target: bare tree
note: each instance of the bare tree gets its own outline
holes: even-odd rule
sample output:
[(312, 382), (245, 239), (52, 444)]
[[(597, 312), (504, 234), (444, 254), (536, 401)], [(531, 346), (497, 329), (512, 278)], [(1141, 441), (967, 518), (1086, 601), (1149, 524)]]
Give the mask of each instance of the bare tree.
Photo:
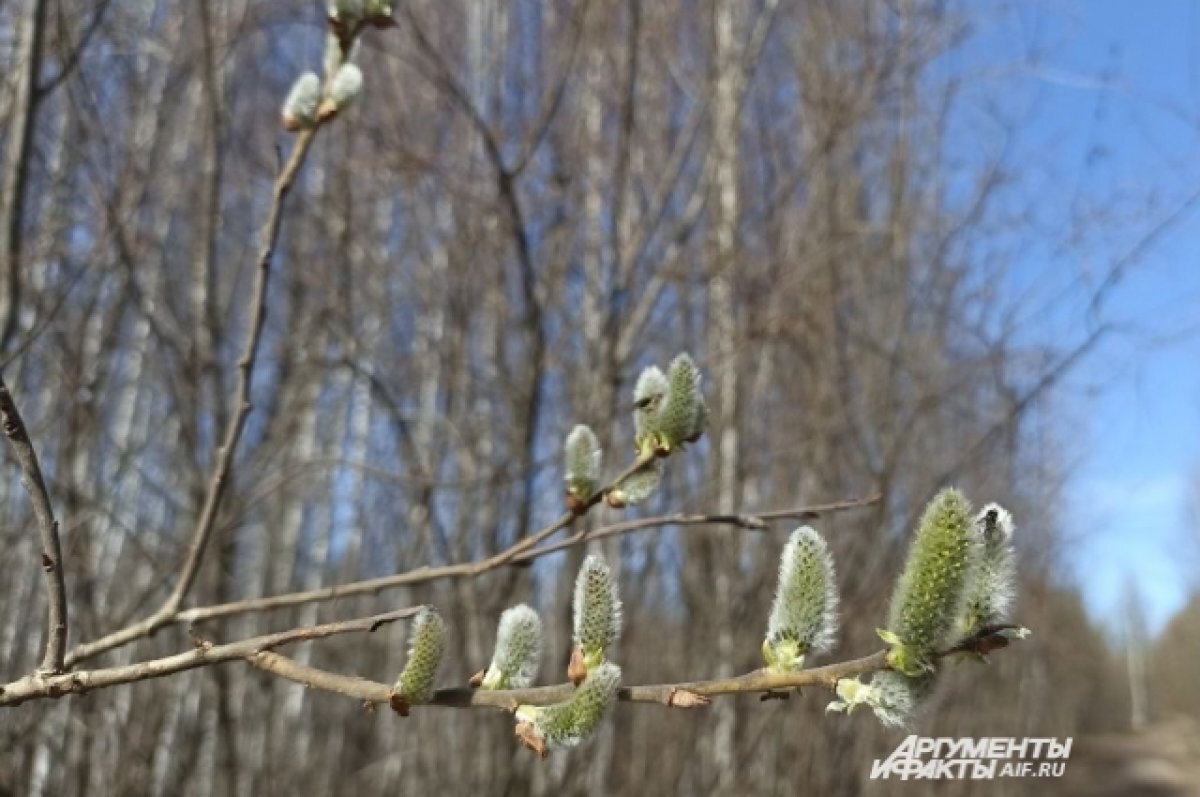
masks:
[[(1007, 272), (1014, 185), (1029, 165), (1013, 161), (1002, 139), (970, 167), (955, 167), (946, 151), (964, 88), (935, 65), (962, 43), (968, 12), (925, 2), (409, 2), (357, 29), (296, 3), (28, 3), (0, 7), (14, 40), (5, 49), (3, 216), (5, 431), (32, 493), (3, 480), (0, 538), (14, 565), (0, 589), (1, 792), (204, 794), (422, 790), (452, 793), (780, 793), (800, 782), (822, 792), (879, 792), (863, 762), (896, 742), (869, 714), (829, 720), (814, 693), (889, 664), (875, 635), (923, 505), (947, 482), (1007, 504), (1019, 519), (1021, 620), (1040, 636), (983, 672), (948, 671), (920, 726), (940, 735), (1072, 734), (1105, 696), (1082, 675), (1104, 669), (1104, 649), (1073, 592), (1056, 585), (1059, 464), (1046, 418), (1055, 383), (1094, 343), (1035, 350), (1014, 334), (1024, 307), (991, 289)], [(628, 615), (619, 649), (625, 703), (715, 704), (692, 712), (623, 705), (590, 744), (543, 764), (517, 747), (503, 711), (360, 711), (389, 701), (406, 657), (391, 624), (432, 603), (448, 621), (447, 656), (430, 707), (503, 708), (573, 695), (568, 684), (494, 691), (461, 687), (486, 661), (497, 615), (522, 599), (544, 610), (546, 671), (567, 668), (574, 575), (589, 548), (614, 564)], [(843, 643), (825, 663), (789, 674), (763, 670), (760, 651), (785, 531), (808, 519), (820, 526), (842, 575)], [(609, 490), (658, 461), (633, 451), (633, 393), (639, 371), (687, 349), (702, 364), (712, 415), (708, 433), (667, 462), (661, 489), (639, 508), (609, 507)], [(562, 507), (561, 441), (577, 422), (592, 426), (606, 454), (604, 486), (573, 510)], [(278, 106), (299, 74), (321, 64), (329, 36), (342, 37), (314, 102), (288, 106), (292, 133), (278, 131)], [(332, 80), (351, 51), (365, 83), (354, 106), (334, 102)], [(786, 700), (742, 699), (797, 686), (821, 686)]]

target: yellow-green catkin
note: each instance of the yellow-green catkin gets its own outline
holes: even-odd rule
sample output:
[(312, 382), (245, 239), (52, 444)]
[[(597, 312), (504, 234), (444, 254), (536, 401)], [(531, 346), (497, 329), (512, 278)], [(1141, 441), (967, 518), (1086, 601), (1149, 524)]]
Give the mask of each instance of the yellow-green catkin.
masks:
[(707, 419), (707, 409), (700, 388), (701, 374), (691, 357), (685, 353), (681, 353), (670, 364), (667, 374), (668, 390), (659, 412), (658, 427), (659, 436), (658, 445), (661, 450), (674, 451), (682, 448), (685, 443), (698, 439), (703, 432)]
[(587, 677), (567, 701), (547, 706), (522, 705), (517, 708), (515, 715), (518, 722), (528, 724), (535, 738), (541, 741), (549, 749), (575, 746), (594, 732), (615, 700), (620, 683), (621, 673), (620, 668), (611, 662), (606, 662), (589, 671)]
[(893, 668), (909, 676), (915, 676), (931, 669), (937, 654), (953, 643), (956, 624), (962, 614), (973, 576), (978, 545), (971, 518), (969, 501), (957, 489), (944, 489), (927, 506), (910, 547), (906, 564), (892, 597), (887, 629), (879, 633), (891, 646), (888, 661)]
[(838, 593), (833, 562), (824, 539), (811, 527), (805, 526), (794, 530), (781, 556), (777, 588), (769, 617), (767, 633), (763, 643), (763, 655), (769, 667), (781, 673), (802, 669), (807, 655), (826, 652), (836, 640)]
[(422, 608), (415, 618), (411, 631), (407, 661), (393, 688), (393, 693), (408, 705), (427, 703), (432, 697), (435, 680), (444, 650), (445, 640), (445, 628), (443, 620), (435, 608), (427, 606)]
[(589, 670), (605, 661), (609, 649), (620, 636), (622, 619), (621, 604), (616, 584), (609, 566), (599, 557), (590, 554), (584, 561), (578, 574), (575, 587), (573, 607), (574, 619), (574, 641), (582, 651), (584, 663)]

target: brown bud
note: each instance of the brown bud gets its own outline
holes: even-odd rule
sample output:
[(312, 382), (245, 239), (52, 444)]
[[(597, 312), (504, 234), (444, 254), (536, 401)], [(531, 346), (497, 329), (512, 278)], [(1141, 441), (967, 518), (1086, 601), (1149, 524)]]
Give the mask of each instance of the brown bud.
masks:
[(569, 665), (567, 672), (568, 678), (573, 684), (577, 686), (583, 682), (587, 675), (588, 669), (584, 659), (583, 649), (578, 645), (574, 645)]
[(321, 102), (317, 112), (317, 120), (321, 122), (325, 121), (335, 116), (338, 112), (338, 107), (331, 98), (326, 98)]
[(486, 670), (480, 670), (469, 679), (469, 686), (476, 688), (481, 686), (485, 677)]
[(522, 744), (544, 759), (548, 757), (549, 750), (544, 740), (537, 731), (533, 723), (527, 721), (517, 722), (515, 729), (515, 734)]
[(403, 717), (409, 716), (409, 706), (406, 700), (400, 695), (393, 691), (389, 695), (389, 704), (396, 713)]

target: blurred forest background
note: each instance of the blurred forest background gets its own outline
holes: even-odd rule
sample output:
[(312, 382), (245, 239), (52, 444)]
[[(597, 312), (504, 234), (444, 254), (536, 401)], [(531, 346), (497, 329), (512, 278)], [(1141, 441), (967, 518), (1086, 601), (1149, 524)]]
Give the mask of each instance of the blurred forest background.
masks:
[[(1072, 776), (1101, 772), (1106, 749), (1152, 732), (1200, 745), (1200, 595), (1155, 638), (1140, 630), (1135, 593), (1127, 616), (1096, 624), (1066, 567), (1074, 542), (1061, 531), (1068, 437), (1057, 390), (1063, 376), (1103, 340), (1106, 295), (1137, 262), (1137, 249), (1096, 258), (1094, 231), (1128, 222), (1152, 237), (1169, 214), (1094, 214), (1069, 231), (1045, 229), (1027, 187), (1047, 172), (980, 74), (956, 59), (991, 14), (983, 5), (916, 0), (413, 0), (399, 3), (396, 28), (367, 33), (358, 60), (367, 78), (361, 102), (320, 135), (289, 203), (274, 267), (254, 404), (214, 540), (188, 604), (202, 606), (485, 557), (560, 514), (562, 438), (575, 422), (589, 423), (605, 444), (609, 474), (632, 459), (631, 386), (641, 367), (689, 350), (701, 366), (713, 415), (710, 435), (685, 456), (669, 460), (667, 485), (645, 509), (593, 511), (586, 524), (675, 510), (750, 512), (883, 493), (880, 504), (818, 520), (839, 566), (845, 615), (838, 659), (871, 652), (908, 536), (923, 503), (947, 482), (1011, 508), (1017, 520), (1022, 583), (1017, 617), (1035, 636), (945, 680), (916, 731), (934, 736), (1076, 736)], [(0, 322), (5, 372), (43, 459), (62, 529), (74, 644), (99, 637), (160, 605), (182, 560), (231, 404), (257, 240), (278, 166), (279, 106), (293, 78), (321, 63), (324, 6), (306, 1), (23, 0), (1, 3)], [(699, 713), (622, 704), (597, 740), (543, 763), (515, 744), (511, 718), (499, 712), (422, 710), (403, 720), (233, 664), (0, 712), (0, 794), (288, 795), (293, 794), (892, 794), (898, 784), (869, 781), (870, 761), (901, 741), (867, 713), (826, 718), (824, 693), (762, 703), (752, 696), (721, 700)], [(602, 549), (619, 567), (628, 627), (617, 655), (629, 684), (712, 677), (756, 668), (780, 548), (792, 525), (777, 522), (766, 534), (722, 527), (652, 532), (606, 541)], [(214, 621), (198, 631), (220, 641), (427, 602), (438, 605), (453, 632), (442, 683), (462, 683), (487, 661), (499, 611), (524, 599), (536, 604), (550, 632), (541, 680), (559, 682), (568, 655), (570, 582), (585, 550), (570, 550), (521, 569)], [(40, 660), (45, 600), (30, 507), (8, 453), (0, 486), (0, 676), (16, 679)], [(1087, 250), (1091, 270), (1059, 299), (1094, 306), (1093, 334), (1047, 346), (1020, 335), (1031, 298), (1006, 290), (1031, 246), (1051, 248), (1064, 263)], [(404, 624), (386, 631), (301, 646), (295, 655), (327, 669), (389, 681), (402, 666)], [(132, 662), (189, 648), (187, 629), (173, 625), (88, 665)], [(939, 783), (938, 793), (1020, 794), (1030, 782)]]

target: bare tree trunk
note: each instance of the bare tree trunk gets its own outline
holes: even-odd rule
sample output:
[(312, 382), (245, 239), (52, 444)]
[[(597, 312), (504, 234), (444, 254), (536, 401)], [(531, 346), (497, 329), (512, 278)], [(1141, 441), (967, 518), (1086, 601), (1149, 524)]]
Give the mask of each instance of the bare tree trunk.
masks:
[[(712, 140), (714, 212), (707, 292), (709, 319), (707, 347), (711, 372), (715, 375), (712, 427), (715, 444), (713, 471), (716, 490), (717, 512), (733, 512), (739, 501), (739, 439), (738, 402), (740, 365), (738, 361), (739, 336), (734, 297), (734, 266), (737, 255), (735, 237), (739, 217), (738, 160), (740, 132), (739, 105), (743, 94), (745, 77), (739, 45), (743, 30), (743, 5), (735, 0), (714, 0), (714, 22)], [(721, 677), (734, 673), (733, 621), (735, 600), (732, 569), (717, 563), (740, 562), (740, 547), (734, 538), (724, 541), (718, 539), (714, 542), (712, 598), (717, 609), (714, 621), (717, 630), (715, 668)], [(731, 794), (737, 774), (736, 746), (737, 720), (735, 705), (722, 703), (714, 707), (715, 720), (709, 756), (715, 776), (715, 794)]]

